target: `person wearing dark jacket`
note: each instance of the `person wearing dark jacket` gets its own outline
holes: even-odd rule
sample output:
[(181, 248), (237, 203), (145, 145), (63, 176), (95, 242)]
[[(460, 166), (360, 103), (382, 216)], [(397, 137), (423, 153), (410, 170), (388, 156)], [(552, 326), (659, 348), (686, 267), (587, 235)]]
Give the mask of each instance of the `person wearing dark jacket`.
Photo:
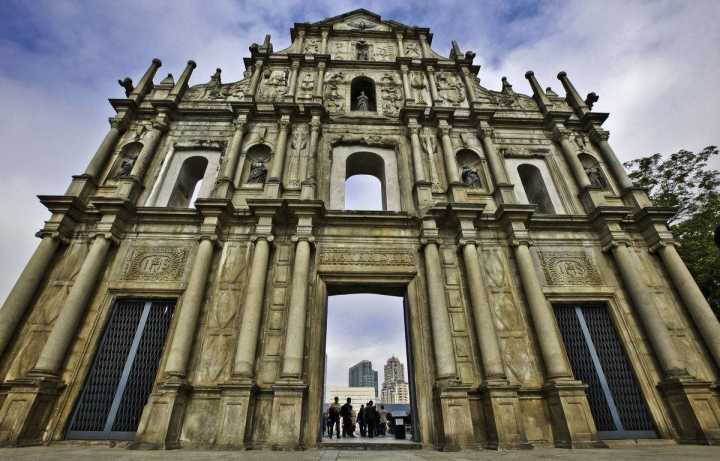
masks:
[(368, 403), (365, 409), (364, 419), (366, 424), (369, 437), (373, 438), (375, 434), (376, 428), (378, 421), (378, 414), (372, 400), (368, 402)]
[(342, 427), (343, 437), (354, 437), (354, 424), (352, 420), (352, 411), (351, 398), (348, 396), (346, 404), (343, 405), (340, 410), (340, 416), (342, 419)]
[(366, 437), (367, 433), (367, 426), (364, 419), (365, 406), (361, 405), (357, 415), (357, 421), (359, 428), (361, 437)]
[(332, 439), (333, 433), (334, 428), (338, 439), (340, 438), (340, 411), (339, 398), (335, 396), (334, 401), (330, 406), (328, 411), (329, 429), (328, 434), (330, 439)]

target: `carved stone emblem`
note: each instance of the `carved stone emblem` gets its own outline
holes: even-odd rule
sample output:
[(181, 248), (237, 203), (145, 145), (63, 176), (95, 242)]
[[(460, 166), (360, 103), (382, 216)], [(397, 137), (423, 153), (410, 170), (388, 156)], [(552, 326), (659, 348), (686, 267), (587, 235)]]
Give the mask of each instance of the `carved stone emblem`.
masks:
[(538, 253), (546, 280), (549, 285), (563, 286), (572, 285), (602, 285), (602, 280), (593, 260), (587, 253), (581, 251), (549, 252), (543, 251)]
[(146, 247), (138, 247), (132, 250), (124, 274), (124, 280), (155, 281), (176, 281), (181, 279), (183, 274), (188, 253), (188, 248), (175, 246), (150, 246)]

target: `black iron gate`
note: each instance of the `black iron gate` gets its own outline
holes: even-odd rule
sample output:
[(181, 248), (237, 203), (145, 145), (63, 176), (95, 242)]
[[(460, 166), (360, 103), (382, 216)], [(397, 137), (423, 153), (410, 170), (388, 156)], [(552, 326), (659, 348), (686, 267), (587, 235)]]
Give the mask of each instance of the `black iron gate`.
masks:
[(597, 427), (599, 436), (606, 439), (652, 437), (657, 436), (648, 410), (638, 384), (620, 342), (606, 306), (601, 304), (583, 305), (557, 304), (554, 308), (560, 330), (575, 377), (589, 386), (587, 392), (590, 408)]
[(115, 303), (110, 318), (75, 410), (66, 437), (70, 439), (106, 439), (133, 440), (143, 408), (150, 394), (175, 306), (174, 301), (121, 300)]

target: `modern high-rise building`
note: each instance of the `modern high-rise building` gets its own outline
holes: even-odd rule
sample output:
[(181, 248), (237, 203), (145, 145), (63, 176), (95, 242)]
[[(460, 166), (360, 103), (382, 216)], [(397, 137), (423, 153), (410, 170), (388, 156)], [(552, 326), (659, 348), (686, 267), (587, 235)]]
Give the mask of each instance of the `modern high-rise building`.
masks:
[(349, 387), (374, 387), (376, 397), (378, 394), (378, 372), (372, 369), (372, 363), (367, 360), (362, 360), (349, 369)]
[(397, 404), (410, 404), (409, 386), (405, 379), (404, 366), (400, 360), (393, 355), (384, 366), (384, 377), (381, 396), (382, 403)]

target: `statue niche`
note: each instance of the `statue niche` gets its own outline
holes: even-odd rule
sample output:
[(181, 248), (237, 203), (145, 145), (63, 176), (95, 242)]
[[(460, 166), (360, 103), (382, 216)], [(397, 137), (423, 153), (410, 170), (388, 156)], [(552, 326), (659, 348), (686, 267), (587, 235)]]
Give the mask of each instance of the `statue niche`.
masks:
[(356, 44), (356, 59), (359, 61), (369, 61), (369, 44), (364, 40), (359, 40)]
[(462, 183), (469, 188), (474, 189), (483, 189), (483, 181), (481, 176), (482, 168), (482, 164), (478, 155), (473, 151), (469, 149), (462, 149), (456, 154), (457, 162), (461, 169), (460, 174)]
[(140, 142), (131, 142), (122, 147), (118, 157), (118, 164), (113, 175), (110, 176), (115, 179), (129, 176), (131, 172), (135, 162), (141, 151), (143, 146)]
[(356, 111), (371, 111), (373, 112), (377, 110), (375, 84), (373, 80), (367, 77), (360, 76), (352, 80), (351, 85), (351, 110)]
[(267, 166), (271, 155), (271, 151), (270, 147), (264, 144), (256, 144), (249, 149), (247, 155), (248, 172), (244, 184), (264, 184), (267, 178), (268, 170)]
[(601, 167), (598, 161), (592, 156), (586, 153), (580, 153), (578, 157), (585, 171), (592, 186), (599, 189), (606, 190), (609, 188), (607, 180), (604, 175)]

